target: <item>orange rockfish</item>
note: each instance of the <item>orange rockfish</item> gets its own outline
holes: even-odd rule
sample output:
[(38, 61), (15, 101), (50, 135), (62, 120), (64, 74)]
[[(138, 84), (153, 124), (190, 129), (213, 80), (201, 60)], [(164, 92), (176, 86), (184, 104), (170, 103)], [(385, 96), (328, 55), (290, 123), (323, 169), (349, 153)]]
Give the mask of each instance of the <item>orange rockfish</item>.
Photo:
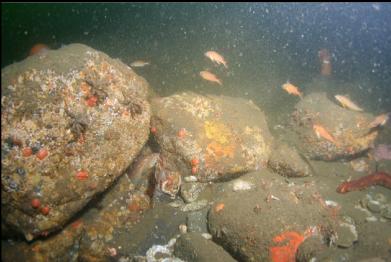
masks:
[(385, 113), (375, 117), (375, 119), (369, 124), (369, 128), (373, 128), (381, 126), (384, 126), (389, 120), (391, 113)]
[(319, 139), (321, 137), (337, 145), (339, 144), (336, 140), (324, 127), (320, 125), (314, 124), (313, 127), (313, 129)]
[(224, 58), (224, 57), (217, 53), (218, 52), (212, 51), (207, 51), (204, 55), (209, 58), (212, 62), (214, 62), (220, 65), (221, 64), (222, 64), (226, 67), (224, 68), (228, 68), (227, 63)]
[(298, 96), (302, 99), (303, 97), (302, 93), (300, 92), (298, 87), (295, 86), (288, 81), (286, 83), (282, 85), (282, 88), (287, 92), (290, 94)]
[(147, 62), (142, 60), (137, 60), (133, 62), (129, 65), (132, 67), (143, 67), (151, 64), (149, 63), (151, 62)]
[(222, 81), (216, 77), (217, 76), (212, 73), (208, 71), (202, 71), (199, 73), (202, 78), (209, 81), (219, 83), (217, 84), (222, 85)]
[(335, 95), (336, 100), (338, 100), (344, 108), (347, 108), (351, 110), (358, 111), (363, 111), (363, 109), (359, 107), (347, 97), (345, 96), (339, 95)]

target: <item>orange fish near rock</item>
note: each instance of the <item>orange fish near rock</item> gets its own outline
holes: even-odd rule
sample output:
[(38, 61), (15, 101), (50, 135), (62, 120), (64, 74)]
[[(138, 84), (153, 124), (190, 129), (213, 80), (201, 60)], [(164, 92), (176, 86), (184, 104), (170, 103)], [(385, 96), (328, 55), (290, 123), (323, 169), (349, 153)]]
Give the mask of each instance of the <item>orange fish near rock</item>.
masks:
[(320, 125), (314, 124), (313, 127), (313, 129), (319, 139), (321, 137), (333, 143), (338, 146), (339, 144), (336, 140), (324, 127)]
[(282, 88), (287, 92), (290, 94), (298, 96), (302, 99), (303, 99), (303, 95), (302, 94), (299, 90), (299, 88), (295, 86), (288, 81), (286, 83), (282, 85)]
[(212, 51), (207, 51), (204, 55), (214, 62), (220, 65), (221, 64), (223, 64), (225, 68), (228, 68), (227, 63), (224, 58), (224, 57), (217, 53), (218, 52)]
[(39, 54), (47, 51), (51, 49), (47, 46), (47, 45), (39, 43), (37, 44), (36, 44), (30, 49), (29, 56), (36, 55), (34, 54)]
[(219, 83), (217, 84), (222, 85), (222, 81), (216, 77), (217, 76), (212, 73), (208, 71), (202, 71), (199, 73), (202, 78), (209, 81)]
[(390, 111), (389, 113), (385, 113), (378, 116), (369, 124), (369, 128), (375, 128), (380, 126), (384, 126), (389, 120), (391, 113)]
[(132, 67), (143, 67), (151, 64), (149, 63), (151, 62), (147, 62), (142, 60), (137, 60), (133, 62), (129, 65)]
[(347, 97), (342, 95), (335, 95), (336, 100), (345, 108), (347, 108), (354, 111), (363, 111), (363, 109), (359, 107)]

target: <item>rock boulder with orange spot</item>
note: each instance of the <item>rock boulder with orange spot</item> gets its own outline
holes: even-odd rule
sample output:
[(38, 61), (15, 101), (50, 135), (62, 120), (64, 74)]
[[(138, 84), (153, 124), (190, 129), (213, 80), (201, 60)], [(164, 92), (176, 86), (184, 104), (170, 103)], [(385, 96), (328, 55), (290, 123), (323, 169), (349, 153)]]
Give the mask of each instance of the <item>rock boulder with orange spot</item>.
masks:
[[(45, 232), (50, 233), (63, 227), (69, 219), (82, 209), (98, 193), (105, 191), (125, 170), (140, 151), (149, 136), (151, 110), (147, 98), (149, 94), (149, 87), (146, 81), (125, 64), (85, 45), (79, 44), (73, 44), (48, 52), (43, 56), (34, 55), (2, 69), (2, 83), (1, 87), (2, 99), (1, 116), (2, 140), (2, 207), (2, 222), (30, 241)], [(46, 205), (50, 207), (50, 211), (45, 217), (38, 210), (31, 207), (31, 199), (38, 197)], [(80, 169), (89, 172), (84, 180), (79, 180), (75, 175)], [(31, 148), (31, 152), (26, 155), (25, 148)], [(90, 103), (85, 104), (91, 97), (95, 99)], [(126, 110), (130, 114), (121, 114)]]
[[(231, 193), (235, 184), (235, 180), (213, 186), (219, 190), (214, 196), (214, 204), (210, 209), (208, 215), (208, 229), (213, 236), (213, 240), (223, 246), (224, 249), (232, 252), (238, 260), (245, 261), (294, 262), (297, 249), (304, 240), (312, 235), (317, 236), (323, 241), (330, 238), (333, 231), (336, 227), (332, 218), (328, 213), (328, 208), (324, 208), (314, 196), (318, 190), (315, 186), (309, 187), (301, 183), (287, 184), (285, 178), (276, 175), (268, 170), (262, 170), (244, 175), (238, 179), (254, 185), (250, 190), (242, 190)], [(224, 203), (224, 209), (217, 208), (220, 203)], [(307, 256), (313, 250), (307, 250)], [(323, 249), (327, 249), (327, 245), (323, 245)]]
[[(153, 100), (154, 116), (152, 120), (153, 124), (160, 132), (155, 136), (162, 149), (162, 157), (172, 161), (174, 168), (178, 168), (183, 175), (192, 175), (191, 159), (198, 159), (197, 171), (196, 175), (200, 181), (211, 181), (234, 176), (240, 173), (260, 168), (266, 163), (270, 153), (270, 143), (273, 139), (268, 129), (263, 112), (250, 101), (238, 98), (219, 96), (204, 96), (189, 92), (187, 92)], [(176, 132), (182, 128), (186, 129), (186, 136), (178, 140)]]

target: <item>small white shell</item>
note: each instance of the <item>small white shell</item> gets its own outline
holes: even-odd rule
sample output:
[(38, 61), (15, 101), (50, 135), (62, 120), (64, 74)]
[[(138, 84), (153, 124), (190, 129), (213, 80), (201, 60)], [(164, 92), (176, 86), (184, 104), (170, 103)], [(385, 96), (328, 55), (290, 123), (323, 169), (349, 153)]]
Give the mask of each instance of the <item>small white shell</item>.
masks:
[(212, 235), (208, 233), (204, 233), (200, 234), (203, 235), (201, 236), (208, 240), (212, 239)]
[(180, 224), (179, 226), (179, 230), (181, 234), (183, 234), (187, 233), (187, 226), (184, 224)]
[(255, 185), (251, 183), (240, 179), (239, 179), (235, 181), (234, 180), (233, 186), (233, 190), (234, 192), (239, 191), (249, 190), (253, 188), (254, 186)]
[(184, 179), (185, 182), (197, 182), (198, 180), (196, 176), (185, 176)]
[(336, 202), (331, 200), (325, 200), (325, 204), (329, 207), (337, 207), (340, 205)]

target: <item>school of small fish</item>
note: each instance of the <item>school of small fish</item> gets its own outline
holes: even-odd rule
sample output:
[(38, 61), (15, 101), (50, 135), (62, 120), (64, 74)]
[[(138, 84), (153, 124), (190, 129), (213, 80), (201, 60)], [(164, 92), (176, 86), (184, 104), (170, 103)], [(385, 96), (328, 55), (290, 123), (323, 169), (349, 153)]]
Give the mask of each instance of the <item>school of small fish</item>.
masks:
[[(224, 66), (227, 70), (228, 66), (227, 63), (223, 56), (218, 53), (215, 51), (208, 51), (203, 54), (208, 58), (214, 63), (218, 65), (224, 65)], [(223, 85), (222, 81), (214, 74), (213, 73), (206, 70), (200, 71), (200, 76), (205, 80), (219, 84), (221, 86)]]
[[(327, 49), (321, 49), (318, 54), (321, 61), (322, 62), (321, 75), (328, 76), (331, 74), (331, 55)], [(339, 143), (333, 135), (324, 127), (319, 123), (317, 124), (313, 124), (313, 129), (317, 137), (324, 139), (339, 147)], [(334, 97), (343, 108), (354, 111), (360, 112), (365, 111), (355, 103), (346, 95), (341, 95), (337, 94)], [(228, 69), (228, 64), (224, 57), (216, 51), (211, 50), (204, 53), (204, 56), (211, 60), (216, 66), (223, 65), (225, 69)], [(383, 126), (389, 121), (391, 115), (391, 111), (377, 116), (369, 123), (368, 127), (371, 129)], [(281, 85), (282, 89), (291, 95), (296, 96), (303, 100), (303, 93), (299, 87), (288, 81)], [(206, 69), (199, 72), (199, 76), (204, 80), (223, 86), (223, 81), (217, 76), (209, 70)], [(129, 65), (132, 67), (143, 67), (149, 65), (151, 63), (141, 60), (136, 60)], [(325, 63), (328, 68), (323, 68)]]

